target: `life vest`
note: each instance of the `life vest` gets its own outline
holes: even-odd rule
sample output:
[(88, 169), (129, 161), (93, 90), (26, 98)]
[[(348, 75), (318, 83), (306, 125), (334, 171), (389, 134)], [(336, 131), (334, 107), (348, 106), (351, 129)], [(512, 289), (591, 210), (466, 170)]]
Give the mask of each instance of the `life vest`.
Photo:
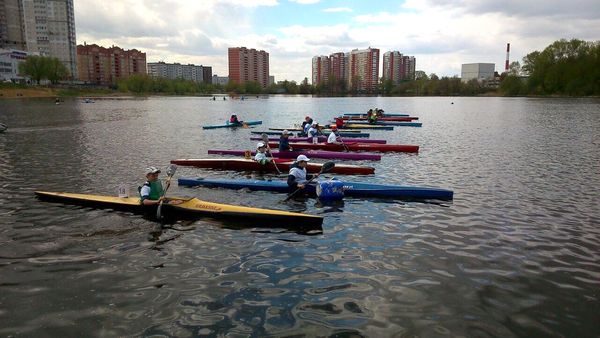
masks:
[(141, 200), (147, 199), (154, 200), (158, 200), (163, 194), (163, 190), (164, 192), (161, 182), (158, 180), (151, 182), (146, 181), (143, 185), (144, 186), (146, 186), (150, 188), (150, 193), (148, 197), (141, 196), (141, 191), (142, 187), (143, 186), (138, 187), (138, 192), (139, 190)]

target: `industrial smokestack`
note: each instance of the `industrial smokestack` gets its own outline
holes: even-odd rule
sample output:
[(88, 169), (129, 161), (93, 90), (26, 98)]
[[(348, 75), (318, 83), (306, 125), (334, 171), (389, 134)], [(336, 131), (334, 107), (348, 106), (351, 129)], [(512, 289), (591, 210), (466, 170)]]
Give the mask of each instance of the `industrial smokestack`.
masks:
[(509, 59), (510, 47), (510, 43), (507, 43), (506, 54), (505, 68), (505, 72), (508, 72), (509, 68)]

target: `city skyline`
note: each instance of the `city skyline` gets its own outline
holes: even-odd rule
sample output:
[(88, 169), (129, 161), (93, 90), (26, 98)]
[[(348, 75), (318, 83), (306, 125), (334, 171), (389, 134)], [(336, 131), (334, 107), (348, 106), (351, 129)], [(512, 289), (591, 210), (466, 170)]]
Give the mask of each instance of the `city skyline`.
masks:
[(328, 55), (340, 50), (362, 49), (372, 47), (383, 51), (399, 50), (420, 60), (417, 69), (443, 76), (459, 76), (462, 63), (483, 62), (496, 63), (496, 70), (503, 71), (506, 43), (511, 42), (511, 61), (521, 61), (522, 57), (535, 50), (541, 50), (554, 41), (563, 38), (570, 39), (599, 40), (600, 24), (600, 1), (579, 0), (567, 3), (559, 1), (464, 1), (453, 4), (447, 1), (408, 0), (403, 2), (391, 1), (368, 2), (364, 1), (272, 0), (220, 0), (198, 3), (192, 1), (148, 2), (133, 0), (96, 2), (88, 0), (77, 0), (75, 6), (78, 45), (85, 42), (144, 50), (148, 55), (148, 62), (189, 63), (213, 66), (213, 74), (228, 75), (227, 49), (231, 47), (246, 46), (267, 51), (270, 55), (270, 73), (278, 80), (288, 79), (298, 81), (311, 77), (311, 58), (315, 55)]

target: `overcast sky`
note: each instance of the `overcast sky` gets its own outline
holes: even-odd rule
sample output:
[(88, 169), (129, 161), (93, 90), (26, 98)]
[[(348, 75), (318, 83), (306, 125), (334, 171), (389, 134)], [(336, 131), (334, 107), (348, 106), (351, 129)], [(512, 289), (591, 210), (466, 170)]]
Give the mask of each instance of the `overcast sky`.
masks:
[(506, 43), (511, 42), (511, 61), (521, 61), (522, 57), (535, 50), (541, 50), (556, 40), (576, 38), (591, 41), (600, 40), (600, 0), (412, 0), (402, 1), (380, 0), (105, 0), (75, 0), (77, 44), (94, 43), (107, 47), (114, 45), (127, 49), (136, 48), (147, 53), (147, 62), (190, 63), (213, 66), (213, 74), (228, 76), (227, 48), (240, 46), (266, 50), (270, 55), (270, 73), (278, 81), (286, 79), (300, 81), (306, 77), (311, 78), (311, 58), (316, 55), (328, 55), (334, 52), (347, 52), (353, 49), (379, 48), (382, 54), (393, 49), (417, 58), (417, 69), (443, 76), (460, 75), (461, 64), (478, 62), (495, 63), (497, 72), (504, 69)]

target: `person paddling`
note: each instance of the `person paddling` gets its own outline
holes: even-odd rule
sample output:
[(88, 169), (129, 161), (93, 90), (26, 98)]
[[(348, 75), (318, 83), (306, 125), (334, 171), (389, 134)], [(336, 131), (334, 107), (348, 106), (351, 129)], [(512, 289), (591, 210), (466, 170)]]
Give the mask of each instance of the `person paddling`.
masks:
[(299, 155), (296, 160), (292, 165), (290, 169), (287, 181), (288, 186), (292, 192), (297, 189), (304, 189), (306, 184), (307, 180), (318, 177), (320, 174), (311, 175), (307, 175), (306, 169), (307, 165), (310, 160), (307, 156), (303, 155)]
[(229, 124), (240, 125), (242, 125), (242, 122), (238, 120), (238, 118), (236, 114), (232, 114), (229, 120)]
[(284, 130), (281, 135), (279, 141), (279, 150), (280, 152), (287, 151), (291, 151), (293, 150), (291, 146), (289, 144), (289, 134), (288, 130)]
[(331, 132), (328, 137), (327, 142), (327, 143), (334, 144), (341, 144), (340, 136), (336, 125), (335, 127), (335, 125), (331, 127)]
[[(159, 175), (161, 172), (161, 170), (155, 167), (150, 167), (146, 169), (146, 177), (147, 181), (139, 188), (140, 198), (141, 204), (146, 206), (157, 205), (164, 199), (164, 190), (161, 182), (159, 179)], [(183, 201), (178, 200), (165, 202), (173, 204), (178, 204)], [(170, 181), (167, 186), (170, 185)]]
[(267, 157), (266, 148), (267, 150), (265, 143), (261, 142), (260, 141), (257, 145), (257, 151), (254, 160), (258, 162), (258, 163), (262, 165), (266, 165), (272, 161)]

